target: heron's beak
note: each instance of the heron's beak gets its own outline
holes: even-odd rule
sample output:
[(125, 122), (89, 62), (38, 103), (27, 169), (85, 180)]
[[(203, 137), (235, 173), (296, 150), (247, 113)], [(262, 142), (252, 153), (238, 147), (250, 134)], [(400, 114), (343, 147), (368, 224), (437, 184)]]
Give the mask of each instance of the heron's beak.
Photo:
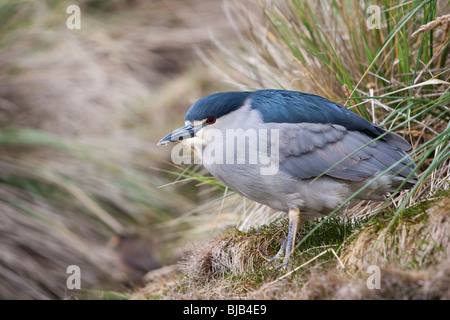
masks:
[(198, 130), (199, 130), (204, 126), (193, 126), (189, 124), (176, 130), (169, 134), (159, 141), (157, 145), (166, 145), (170, 143), (183, 140), (193, 138)]

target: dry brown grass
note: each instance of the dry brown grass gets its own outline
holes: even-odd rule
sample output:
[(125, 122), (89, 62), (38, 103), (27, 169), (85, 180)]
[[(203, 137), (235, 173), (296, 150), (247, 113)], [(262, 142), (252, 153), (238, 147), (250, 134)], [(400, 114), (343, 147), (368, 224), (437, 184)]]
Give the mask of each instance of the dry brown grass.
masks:
[[(272, 289), (271, 295), (265, 295), (269, 298), (284, 299), (306, 299), (310, 300), (319, 299), (348, 300), (371, 299), (382, 299), (399, 300), (404, 299), (411, 300), (438, 299), (448, 300), (450, 297), (448, 287), (450, 280), (450, 272), (448, 264), (448, 259), (439, 264), (428, 269), (411, 271), (394, 268), (384, 268), (380, 269), (380, 289), (369, 289), (366, 284), (368, 273), (359, 278), (349, 277), (339, 272), (333, 271), (313, 273), (309, 278), (307, 282), (300, 287), (294, 284), (289, 284), (286, 288), (286, 283), (280, 284), (276, 287)], [(258, 294), (252, 297), (258, 298)]]
[(403, 267), (425, 268), (435, 263), (436, 261), (449, 256), (450, 214), (450, 198), (445, 198), (437, 203), (431, 208), (425, 212), (411, 217), (404, 217), (386, 234), (382, 231), (387, 227), (388, 219), (384, 221), (367, 226), (360, 233), (355, 241), (345, 249), (342, 255), (342, 259), (345, 264), (353, 267), (361, 271), (366, 269), (368, 265), (374, 264), (385, 267), (392, 265)]
[(415, 36), (421, 33), (429, 31), (439, 27), (442, 26), (444, 27), (444, 34), (448, 35), (450, 19), (450, 15), (448, 14), (443, 16), (439, 17), (432, 21), (422, 26), (411, 35)]

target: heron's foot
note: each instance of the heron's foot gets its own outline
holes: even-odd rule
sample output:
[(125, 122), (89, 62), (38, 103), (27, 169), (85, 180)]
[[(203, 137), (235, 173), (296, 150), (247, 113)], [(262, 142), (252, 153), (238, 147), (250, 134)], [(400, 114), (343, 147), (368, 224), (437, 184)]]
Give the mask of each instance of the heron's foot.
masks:
[[(283, 243), (280, 249), (275, 256), (271, 257), (262, 252), (263, 251), (259, 248), (258, 247), (258, 251), (263, 257), (268, 262), (263, 266), (266, 268), (280, 260), (281, 260), (281, 258), (285, 253), (287, 238)], [(278, 266), (274, 269), (277, 269), (282, 265)]]
[(267, 260), (266, 264), (264, 266), (265, 268), (269, 268), (272, 264), (274, 265), (279, 261), (281, 260), (284, 254), (284, 258), (282, 263), (272, 268), (276, 270), (280, 269), (284, 269), (288, 266), (290, 257), (292, 252), (286, 252), (286, 245), (288, 241), (289, 243), (288, 239), (286, 239), (283, 244), (282, 246), (275, 256), (271, 257), (262, 252), (263, 251), (259, 248), (258, 247), (258, 251), (265, 260)]
[(294, 250), (294, 246), (296, 235), (300, 224), (300, 213), (298, 209), (291, 209), (289, 213), (289, 231), (287, 236), (280, 249), (274, 257), (270, 257), (263, 253), (258, 247), (258, 250), (263, 257), (268, 261), (265, 265), (266, 268), (276, 262), (280, 260), (284, 254), (284, 258), (282, 263), (275, 267), (275, 269), (285, 269), (289, 263), (290, 257)]

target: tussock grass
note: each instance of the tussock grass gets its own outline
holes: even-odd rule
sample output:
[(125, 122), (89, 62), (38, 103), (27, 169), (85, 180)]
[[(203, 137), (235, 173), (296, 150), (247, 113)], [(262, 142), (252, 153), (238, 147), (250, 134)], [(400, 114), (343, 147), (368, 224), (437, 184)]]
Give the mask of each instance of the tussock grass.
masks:
[(386, 229), (393, 212), (375, 218), (362, 229), (360, 234), (356, 235), (355, 240), (343, 252), (342, 259), (349, 266), (362, 270), (370, 264), (386, 267), (390, 265), (396, 265), (406, 269), (424, 269), (448, 256), (448, 240), (449, 224), (448, 217), (450, 205), (448, 195), (441, 200), (433, 204), (426, 200), (418, 205), (402, 211), (401, 217), (395, 223), (385, 238), (380, 231)]
[[(287, 232), (287, 223), (283, 220), (245, 233), (234, 229), (230, 229), (214, 239), (197, 246), (185, 259), (181, 265), (164, 274), (164, 278), (171, 281), (154, 286), (152, 282), (144, 289), (135, 293), (132, 298), (137, 299), (314, 299), (449, 299), (448, 285), (450, 277), (448, 267), (448, 233), (449, 199), (447, 194), (442, 196), (438, 201), (421, 203), (408, 209), (394, 227), (383, 240), (383, 244), (379, 246), (380, 230), (385, 229), (390, 220), (391, 213), (374, 217), (367, 223), (354, 224), (344, 223), (341, 218), (330, 219), (321, 224), (317, 221), (311, 221), (301, 233), (305, 235), (314, 225), (319, 225), (318, 229), (293, 255), (292, 274), (265, 268), (265, 261), (259, 253), (258, 247), (272, 255), (276, 253)], [(381, 275), (380, 290), (370, 290), (366, 284), (369, 275), (366, 268), (371, 265), (379, 266)], [(334, 250), (338, 258), (330, 250)]]
[[(287, 231), (287, 224), (284, 219), (277, 222), (244, 232), (231, 228), (211, 241), (206, 241), (196, 246), (189, 255), (185, 257), (180, 267), (182, 272), (178, 274), (178, 281), (165, 290), (164, 298), (196, 299), (212, 299), (249, 298), (265, 288), (267, 284), (277, 280), (281, 275), (279, 271), (272, 270), (270, 266), (266, 266), (267, 262), (259, 252), (260, 250), (270, 255), (275, 255), (285, 238)], [(319, 253), (332, 249), (339, 253), (341, 246), (358, 226), (354, 224), (344, 223), (341, 218), (335, 218), (327, 221), (319, 227), (318, 231), (298, 250), (293, 254), (293, 260), (299, 265), (311, 260)], [(326, 265), (335, 265), (335, 257), (330, 251), (312, 263), (312, 269)], [(294, 278), (300, 281), (305, 281), (311, 272), (309, 268), (295, 274)], [(307, 223), (302, 233), (306, 234), (318, 221)], [(141, 294), (151, 294), (151, 289), (147, 288), (135, 297), (142, 298)]]

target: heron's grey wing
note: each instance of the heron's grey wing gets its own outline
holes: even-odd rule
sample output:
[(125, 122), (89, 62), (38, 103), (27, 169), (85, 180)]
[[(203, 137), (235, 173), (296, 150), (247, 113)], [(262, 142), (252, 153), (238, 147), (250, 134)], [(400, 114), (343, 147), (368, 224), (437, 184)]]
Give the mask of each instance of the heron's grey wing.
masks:
[[(414, 166), (404, 152), (394, 145), (382, 140), (374, 141), (362, 132), (347, 130), (344, 126), (333, 124), (321, 124), (307, 123), (280, 125), (271, 123), (271, 128), (279, 129), (279, 140), (280, 170), (285, 172), (295, 179), (305, 179), (318, 177), (322, 174), (336, 178), (354, 181), (360, 181), (383, 171), (392, 166), (389, 174), (395, 174), (404, 178), (411, 172)], [(400, 163), (394, 166), (396, 162), (404, 158)]]

